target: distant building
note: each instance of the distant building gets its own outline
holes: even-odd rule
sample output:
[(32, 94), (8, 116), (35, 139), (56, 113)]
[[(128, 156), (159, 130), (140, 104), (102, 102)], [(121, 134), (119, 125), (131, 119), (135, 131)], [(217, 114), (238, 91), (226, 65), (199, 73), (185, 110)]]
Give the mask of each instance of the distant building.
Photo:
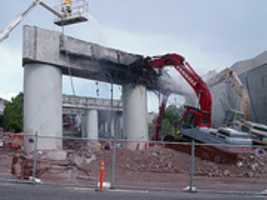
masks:
[(6, 105), (8, 102), (8, 101), (1, 98), (0, 99), (0, 115), (3, 115), (4, 110)]
[[(267, 124), (267, 114), (266, 110), (267, 106), (267, 50), (261, 54), (251, 59), (241, 61), (234, 64), (230, 69), (236, 72), (240, 80), (244, 86), (247, 90), (250, 102), (250, 107), (249, 120), (253, 121), (258, 123)], [(211, 84), (208, 82), (213, 95), (213, 126), (216, 127), (222, 126), (225, 118), (225, 114), (230, 110), (236, 110), (241, 111), (241, 100), (237, 92), (233, 90), (233, 86), (227, 81), (218, 81), (217, 83)], [(225, 71), (223, 71), (213, 77), (214, 78), (219, 77)]]

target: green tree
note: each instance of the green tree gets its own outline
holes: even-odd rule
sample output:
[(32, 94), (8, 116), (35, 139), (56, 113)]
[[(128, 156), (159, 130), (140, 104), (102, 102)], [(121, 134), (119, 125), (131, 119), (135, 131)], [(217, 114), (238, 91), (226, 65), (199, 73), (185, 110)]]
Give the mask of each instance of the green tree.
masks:
[(164, 136), (169, 135), (175, 135), (175, 128), (171, 122), (168, 118), (164, 118), (162, 121), (161, 130), (161, 138), (164, 138)]
[[(166, 109), (166, 110), (161, 123), (161, 138), (163, 138), (168, 135), (173, 135), (171, 136), (177, 137), (179, 133), (179, 130), (181, 126), (181, 117), (183, 109), (181, 108), (177, 108), (176, 105), (169, 105)], [(151, 138), (154, 136), (155, 132), (155, 128), (156, 118), (153, 120), (153, 124), (149, 124), (149, 128), (150, 138)]]
[(3, 119), (3, 115), (0, 115), (0, 127), (4, 128), (2, 127), (4, 126)]
[(3, 120), (4, 128), (9, 131), (17, 132), (21, 132), (23, 127), (23, 93), (20, 93), (15, 97), (11, 99), (11, 102), (7, 103), (7, 104), (4, 111)]

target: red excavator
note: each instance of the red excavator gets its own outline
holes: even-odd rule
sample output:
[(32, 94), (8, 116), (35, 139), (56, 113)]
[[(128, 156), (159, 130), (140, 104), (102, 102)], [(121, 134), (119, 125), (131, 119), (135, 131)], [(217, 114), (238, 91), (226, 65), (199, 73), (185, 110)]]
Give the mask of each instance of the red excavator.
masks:
[[(201, 78), (194, 70), (188, 62), (186, 62), (184, 57), (180, 55), (176, 54), (165, 54), (167, 55), (146, 58), (144, 62), (145, 66), (146, 67), (160, 70), (168, 66), (173, 66), (182, 76), (189, 84), (194, 90), (198, 98), (199, 107), (198, 108), (190, 106), (186, 106), (183, 115), (183, 128), (204, 128), (202, 127), (210, 128), (211, 126), (212, 97), (207, 85)], [(168, 97), (164, 96), (160, 106), (159, 114), (156, 123), (156, 129), (155, 134), (153, 140), (161, 140), (160, 135), (161, 123), (165, 110)]]
[[(182, 117), (183, 121), (182, 134), (185, 136), (201, 142), (209, 142), (212, 140), (205, 140), (208, 138), (205, 130), (211, 128), (212, 98), (211, 94), (207, 85), (201, 78), (194, 70), (188, 62), (186, 62), (184, 57), (180, 55), (176, 54), (168, 54), (166, 55), (146, 58), (144, 62), (145, 67), (156, 70), (160, 70), (168, 66), (173, 66), (182, 76), (189, 84), (195, 92), (198, 98), (198, 104), (197, 108), (195, 107), (186, 106)], [(238, 156), (238, 154), (232, 152), (227, 150), (223, 150), (215, 147), (209, 146), (200, 146), (195, 154), (203, 159), (210, 160), (216, 162), (232, 163), (236, 163)], [(153, 140), (161, 140), (160, 136), (161, 122), (165, 111), (168, 95), (166, 95), (162, 100), (158, 117), (156, 123), (156, 129), (155, 134)], [(169, 148), (187, 153), (191, 153), (191, 147), (187, 145), (183, 145), (167, 144), (166, 146)]]

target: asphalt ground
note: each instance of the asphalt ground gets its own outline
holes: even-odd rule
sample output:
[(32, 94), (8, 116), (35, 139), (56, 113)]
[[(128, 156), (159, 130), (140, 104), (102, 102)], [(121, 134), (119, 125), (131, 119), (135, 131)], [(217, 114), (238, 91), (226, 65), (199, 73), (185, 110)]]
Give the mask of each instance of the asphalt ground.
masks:
[(181, 192), (153, 191), (119, 190), (107, 191), (102, 193), (93, 191), (95, 190), (85, 188), (65, 187), (54, 186), (40, 185), (22, 184), (6, 183), (0, 183), (0, 200), (86, 200), (90, 199), (105, 200), (160, 200), (164, 199), (173, 200), (222, 200), (230, 199), (235, 200), (258, 200), (267, 199), (267, 196), (263, 196), (259, 194), (253, 194), (231, 193), (224, 194), (224, 193), (219, 194), (219, 193), (204, 192), (192, 193)]

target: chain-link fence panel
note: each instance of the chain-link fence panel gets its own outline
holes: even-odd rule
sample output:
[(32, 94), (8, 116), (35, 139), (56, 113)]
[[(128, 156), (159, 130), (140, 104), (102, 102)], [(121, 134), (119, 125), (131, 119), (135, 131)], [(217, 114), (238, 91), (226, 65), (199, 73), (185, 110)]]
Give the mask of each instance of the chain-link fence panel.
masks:
[(217, 145), (199, 144), (196, 148), (196, 153), (197, 157), (196, 162), (196, 171), (193, 184), (199, 189), (202, 190), (206, 190), (224, 192), (238, 192), (257, 193), (261, 192), (267, 188), (267, 158), (266, 149), (261, 146), (247, 146), (225, 145)]
[(186, 148), (190, 149), (192, 145), (176, 143), (160, 143), (131, 141), (116, 141), (116, 179), (115, 183), (116, 187), (123, 188), (148, 189), (169, 190), (180, 190), (188, 185), (189, 181), (189, 174), (191, 162), (191, 155), (185, 152), (178, 150)]

